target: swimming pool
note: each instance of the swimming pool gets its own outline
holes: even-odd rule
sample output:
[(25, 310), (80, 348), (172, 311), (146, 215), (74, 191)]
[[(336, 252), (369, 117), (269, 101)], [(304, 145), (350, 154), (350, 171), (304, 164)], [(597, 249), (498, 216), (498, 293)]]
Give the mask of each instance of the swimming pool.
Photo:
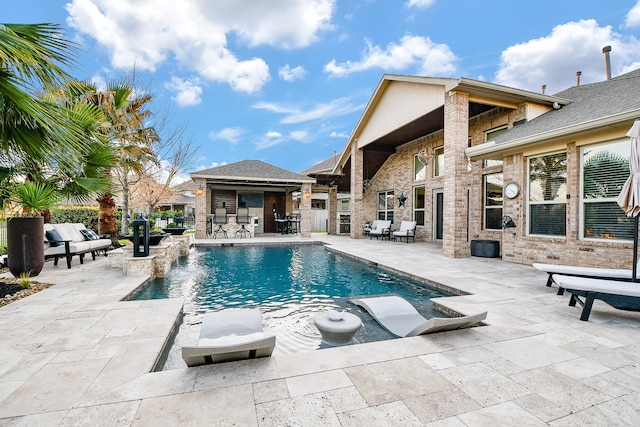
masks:
[[(184, 343), (196, 343), (199, 332), (199, 314), (234, 307), (260, 307), (264, 317), (264, 327), (278, 336), (274, 354), (304, 351), (321, 347), (321, 337), (313, 322), (314, 316), (330, 309), (344, 310), (358, 315), (365, 323), (354, 338), (354, 342), (368, 342), (395, 338), (380, 327), (366, 312), (349, 302), (350, 297), (394, 293), (410, 301), (422, 315), (428, 318), (443, 315), (432, 310), (430, 299), (452, 294), (326, 249), (321, 245), (303, 244), (271, 246), (234, 246), (194, 248), (187, 257), (179, 259), (166, 278), (153, 280), (130, 299), (152, 299), (176, 297), (185, 297), (184, 310), (185, 317), (173, 347), (177, 349)], [(184, 364), (178, 352), (171, 350), (165, 367)]]

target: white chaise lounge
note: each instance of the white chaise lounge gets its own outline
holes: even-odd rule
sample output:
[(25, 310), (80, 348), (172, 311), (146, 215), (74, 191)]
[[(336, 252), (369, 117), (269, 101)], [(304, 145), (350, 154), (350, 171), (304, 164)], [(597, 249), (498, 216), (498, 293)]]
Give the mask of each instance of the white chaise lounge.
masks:
[[(640, 311), (640, 283), (570, 276), (556, 275), (553, 280), (561, 287), (571, 294), (569, 305), (574, 307), (578, 302), (583, 308), (580, 319), (583, 321), (588, 321), (594, 300), (598, 299), (605, 302), (615, 308), (628, 311)], [(583, 296), (584, 302), (579, 298)]]
[[(572, 276), (590, 278), (596, 278), (620, 281), (631, 281), (632, 277), (632, 270), (622, 269), (616, 269), (589, 267), (583, 267), (562, 265), (538, 263), (533, 263), (533, 267), (548, 274), (546, 286), (549, 287), (555, 282), (557, 285), (557, 281), (553, 277), (557, 275)], [(564, 291), (564, 289), (561, 285), (557, 293), (561, 296)]]
[(228, 309), (217, 312), (204, 313), (200, 334), (198, 346), (186, 346), (182, 348), (182, 356), (189, 367), (205, 364), (271, 356), (276, 343), (276, 336), (263, 333), (262, 316), (259, 309)]
[(487, 311), (470, 316), (466, 316), (451, 318), (437, 318), (425, 319), (407, 300), (395, 295), (389, 295), (387, 296), (381, 296), (351, 299), (351, 302), (362, 307), (369, 312), (379, 324), (393, 334), (399, 337), (410, 337), (425, 334), (470, 327), (477, 324), (486, 318)]

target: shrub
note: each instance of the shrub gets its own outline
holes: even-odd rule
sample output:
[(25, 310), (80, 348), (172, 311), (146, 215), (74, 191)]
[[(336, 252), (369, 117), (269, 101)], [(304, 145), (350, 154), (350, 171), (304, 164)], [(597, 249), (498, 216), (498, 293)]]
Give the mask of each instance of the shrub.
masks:
[(51, 223), (63, 223), (67, 222), (72, 223), (83, 223), (86, 228), (96, 231), (98, 230), (98, 218), (99, 208), (96, 206), (81, 206), (75, 207), (67, 207), (52, 209), (51, 212)]

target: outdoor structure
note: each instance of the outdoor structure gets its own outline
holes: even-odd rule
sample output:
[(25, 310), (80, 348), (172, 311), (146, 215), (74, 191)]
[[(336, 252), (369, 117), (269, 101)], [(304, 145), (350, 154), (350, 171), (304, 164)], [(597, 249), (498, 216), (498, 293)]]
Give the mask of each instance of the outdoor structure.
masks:
[(616, 204), (616, 198), (628, 176), (629, 140), (625, 134), (640, 115), (640, 69), (599, 83), (575, 86), (552, 96), (465, 78), (455, 79), (384, 75), (372, 96), (331, 174), (346, 176), (339, 184), (338, 191), (351, 194), (351, 238), (361, 238), (365, 221), (391, 220), (396, 230), (402, 220), (417, 221), (416, 240), (442, 243), (444, 256), (469, 257), (473, 245), (488, 242), (504, 260), (525, 263), (541, 262), (630, 268), (632, 253), (632, 222)]
[[(191, 173), (196, 189), (195, 213), (196, 217), (196, 238), (210, 237), (207, 232), (208, 222), (216, 208), (225, 208), (231, 222), (235, 222), (238, 207), (249, 207), (249, 214), (252, 219), (252, 227), (255, 234), (276, 233), (276, 217), (300, 216), (300, 234), (304, 237), (309, 237), (311, 230), (311, 186), (315, 183), (315, 179), (274, 166), (258, 160), (244, 160), (238, 162)], [(299, 194), (298, 203), (294, 204), (294, 193)]]
[[(324, 231), (330, 234), (349, 234), (350, 230), (350, 195), (347, 193), (338, 193), (338, 187), (345, 187), (342, 181), (349, 178), (341, 174), (335, 175), (333, 172), (338, 160), (338, 156), (335, 152), (332, 157), (318, 163), (299, 173), (313, 178), (317, 181), (312, 187), (312, 231)], [(346, 186), (348, 189), (348, 182)]]

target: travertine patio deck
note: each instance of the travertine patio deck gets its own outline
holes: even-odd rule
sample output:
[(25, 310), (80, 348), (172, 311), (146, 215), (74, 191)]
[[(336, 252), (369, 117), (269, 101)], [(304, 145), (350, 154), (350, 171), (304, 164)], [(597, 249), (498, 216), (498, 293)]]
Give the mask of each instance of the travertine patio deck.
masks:
[[(180, 320), (181, 300), (119, 301), (143, 281), (109, 268), (104, 258), (67, 268), (47, 265), (38, 280), (56, 283), (53, 287), (0, 309), (0, 425), (7, 426), (171, 426), (250, 425), (269, 426), (298, 425), (425, 425), (434, 426), (555, 425), (637, 425), (640, 414), (640, 313), (617, 312), (597, 300), (589, 322), (579, 322), (579, 308), (568, 306), (568, 296), (557, 296), (554, 289), (544, 287), (546, 276), (530, 267), (484, 258), (449, 259), (442, 256), (440, 248), (430, 244), (390, 242), (332, 236), (315, 236), (338, 250), (471, 293), (439, 302), (462, 313), (488, 309), (487, 327), (416, 337), (246, 361), (159, 372), (150, 372), (174, 325)], [(298, 238), (274, 237), (277, 242)]]

